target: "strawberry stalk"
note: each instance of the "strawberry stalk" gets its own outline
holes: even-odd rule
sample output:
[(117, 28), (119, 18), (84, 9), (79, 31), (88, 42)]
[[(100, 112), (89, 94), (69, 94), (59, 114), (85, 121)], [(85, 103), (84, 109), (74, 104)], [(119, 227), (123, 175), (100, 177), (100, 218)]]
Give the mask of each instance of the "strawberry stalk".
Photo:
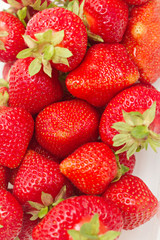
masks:
[(124, 146), (115, 152), (118, 154), (127, 151), (127, 158), (128, 158), (133, 155), (136, 151), (139, 151), (144, 148), (147, 150), (149, 144), (156, 153), (156, 148), (160, 146), (160, 135), (153, 132), (150, 128), (150, 126), (153, 121), (155, 117), (156, 107), (156, 102), (154, 102), (151, 107), (151, 108), (147, 109), (142, 115), (140, 112), (129, 112), (122, 111), (123, 113), (124, 122), (119, 122), (112, 124), (112, 128), (116, 129), (119, 133), (120, 134), (115, 135), (113, 139), (113, 146), (117, 147)]

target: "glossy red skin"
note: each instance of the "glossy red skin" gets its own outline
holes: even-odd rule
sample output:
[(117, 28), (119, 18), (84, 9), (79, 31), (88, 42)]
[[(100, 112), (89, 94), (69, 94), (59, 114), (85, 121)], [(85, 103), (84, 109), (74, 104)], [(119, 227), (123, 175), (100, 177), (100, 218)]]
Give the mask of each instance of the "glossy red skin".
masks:
[(121, 211), (123, 216), (124, 222), (124, 227), (122, 227), (126, 230), (130, 230), (135, 228), (143, 224), (151, 219), (156, 213), (158, 209), (158, 201), (147, 186), (141, 179), (136, 176), (135, 176), (128, 174), (122, 177), (118, 182), (112, 183), (103, 195), (104, 198), (112, 200)]
[(125, 0), (125, 2), (131, 5), (139, 5), (144, 4), (150, 0)]
[(21, 205), (18, 202), (11, 193), (6, 190), (1, 188), (0, 191), (0, 207), (1, 205), (0, 212), (0, 225), (4, 226), (1, 228), (0, 229), (0, 233), (1, 239), (10, 240), (12, 240), (16, 238), (20, 231), (22, 226), (23, 212)]
[(86, 52), (87, 44), (87, 34), (86, 29), (82, 21), (77, 15), (70, 11), (66, 9), (57, 7), (58, 8), (54, 8), (46, 9), (34, 15), (30, 20), (27, 25), (25, 34), (29, 35), (33, 38), (35, 38), (34, 34), (41, 32), (43, 32), (49, 29), (51, 29), (56, 32), (59, 31), (64, 30), (65, 34), (63, 41), (58, 45), (60, 46), (68, 49), (72, 52), (73, 56), (72, 56), (68, 59), (69, 63), (69, 66), (62, 64), (52, 64), (55, 68), (63, 72), (67, 72), (70, 71), (78, 66), (82, 60)]
[(90, 141), (94, 141), (98, 138), (99, 116), (95, 108), (86, 102), (78, 99), (73, 99), (75, 100), (66, 101), (55, 103), (49, 106), (39, 113), (36, 119), (35, 131), (37, 142), (38, 140), (39, 144), (58, 158), (62, 159), (70, 154), (77, 148), (83, 144)]
[(130, 169), (129, 170), (126, 174), (132, 174), (136, 163), (136, 160), (135, 155), (133, 155), (128, 159), (127, 160), (127, 155), (125, 151), (124, 153), (118, 154), (120, 164), (122, 164)]
[(13, 194), (16, 198), (24, 207), (28, 207), (28, 201), (32, 201), (42, 203), (41, 200), (41, 194), (43, 190), (43, 192), (51, 194), (54, 199), (61, 189), (68, 181), (60, 172), (58, 163), (55, 162), (46, 158), (32, 150), (29, 150), (26, 154), (20, 166), (15, 179), (13, 190)]
[(82, 63), (74, 70), (70, 72), (67, 76), (66, 81), (66, 85), (70, 93), (77, 97), (85, 100), (94, 106), (101, 107), (106, 105), (110, 99), (123, 89), (129, 86), (138, 80), (139, 76), (139, 73), (137, 68), (132, 61), (123, 45), (118, 43), (112, 44), (103, 43), (101, 44), (96, 44), (89, 49)]
[(140, 74), (140, 81), (154, 83), (160, 76), (160, 69), (159, 65), (160, 59), (160, 27), (159, 29), (160, 23), (160, 14), (159, 16), (160, 8), (160, 1), (156, 0), (152, 0), (154, 1), (149, 1), (145, 4), (139, 6), (133, 7), (131, 11), (129, 20), (126, 31), (123, 38), (122, 42), (126, 48), (129, 54), (132, 58), (135, 64), (138, 66)]
[(106, 229), (110, 230), (121, 231), (123, 224), (121, 213), (118, 208), (117, 209), (113, 203), (102, 198), (97, 196), (85, 196), (83, 195), (78, 197), (73, 197), (62, 202), (52, 209), (40, 223), (34, 228), (32, 236), (34, 240), (41, 240), (45, 239), (56, 240), (69, 240), (69, 236), (66, 230), (74, 229), (75, 224), (79, 223), (84, 217), (92, 216), (98, 212), (100, 221), (105, 225)]
[(31, 216), (30, 214), (24, 214), (23, 218), (23, 222), (21, 231), (18, 236), (19, 240), (31, 240), (32, 238), (32, 232), (34, 227), (39, 223), (39, 219), (32, 221), (30, 220)]
[(12, 14), (9, 14), (11, 13), (1, 11), (0, 14), (0, 31), (6, 31), (8, 32), (8, 36), (1, 38), (0, 41), (1, 39), (4, 43), (6, 51), (1, 49), (0, 50), (0, 61), (4, 62), (13, 61), (16, 59), (16, 55), (17, 55), (19, 51), (20, 51), (27, 47), (26, 46), (24, 42), (24, 40), (22, 36), (25, 32), (25, 28), (24, 26), (19, 19)]
[(87, 194), (95, 195), (102, 194), (110, 183), (116, 176), (118, 169), (115, 156), (113, 152), (106, 144), (98, 142), (88, 143), (83, 145), (75, 150), (74, 152), (61, 162), (60, 167), (61, 172), (67, 177), (68, 177), (73, 184), (81, 191)]
[(63, 95), (63, 91), (59, 81), (58, 78), (58, 71), (55, 69), (53, 69), (52, 74), (52, 78), (51, 78), (46, 74), (44, 72), (42, 68), (38, 73), (33, 76), (30, 76), (28, 69), (30, 64), (33, 59), (34, 58), (27, 58), (25, 59), (20, 59), (15, 62), (10, 72), (9, 79), (9, 106), (14, 107), (20, 107), (25, 109), (31, 113), (31, 114), (35, 114), (37, 113), (45, 107), (54, 102), (60, 101), (61, 100)]
[(32, 117), (28, 111), (18, 108), (4, 107), (0, 107), (0, 163), (1, 165), (6, 166), (10, 168), (14, 168), (18, 167), (25, 153), (32, 136), (34, 127), (34, 122)]
[(89, 24), (88, 29), (93, 33), (97, 35), (101, 36), (104, 41), (104, 42), (111, 43), (119, 42), (121, 41), (127, 25), (128, 21), (128, 6), (124, 1), (120, 0), (86, 0), (84, 6), (84, 14), (87, 20), (88, 26)]
[(134, 111), (138, 111), (142, 113), (146, 110), (151, 107), (154, 101), (156, 101), (156, 115), (154, 120), (150, 126), (150, 129), (156, 132), (156, 133), (160, 133), (160, 125), (159, 121), (160, 115), (160, 92), (157, 90), (153, 88), (147, 87), (147, 85), (140, 84), (137, 84), (122, 91), (113, 98), (108, 104), (103, 113), (100, 121), (100, 125), (99, 130), (102, 141), (109, 145), (109, 146), (113, 146), (113, 142), (112, 140), (115, 135), (119, 133), (117, 131), (111, 127), (115, 122), (124, 121), (122, 113), (122, 110), (129, 112)]

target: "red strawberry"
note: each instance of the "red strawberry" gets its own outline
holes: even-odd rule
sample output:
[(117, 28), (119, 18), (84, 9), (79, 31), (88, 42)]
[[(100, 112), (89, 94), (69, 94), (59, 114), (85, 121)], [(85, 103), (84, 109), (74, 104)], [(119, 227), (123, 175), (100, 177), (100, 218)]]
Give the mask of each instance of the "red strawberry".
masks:
[(17, 56), (18, 52), (22, 50), (26, 47), (25, 44), (24, 40), (22, 36), (25, 32), (25, 29), (23, 25), (18, 18), (11, 14), (7, 12), (1, 11), (0, 14), (0, 61), (4, 62), (13, 61), (16, 59), (16, 54)]
[(20, 166), (17, 174), (15, 180), (13, 190), (13, 194), (23, 206), (28, 205), (27, 201), (32, 201), (36, 202), (41, 203), (41, 196), (42, 192), (51, 194), (54, 199), (64, 185), (68, 184), (68, 180), (60, 173), (59, 166), (57, 163), (44, 157), (37, 153), (31, 150), (29, 150), (25, 156)]
[(131, 5), (140, 5), (145, 3), (149, 1), (150, 0), (125, 0), (125, 2)]
[(25, 110), (19, 108), (15, 108), (7, 107), (3, 106), (5, 107), (0, 107), (0, 164), (4, 166), (6, 166), (10, 168), (14, 168), (18, 167), (25, 153), (33, 133), (34, 123), (32, 116)]
[(70, 93), (79, 98), (84, 99), (95, 106), (101, 107), (106, 105), (109, 100), (117, 93), (121, 90), (129, 86), (138, 80), (139, 74), (137, 69), (128, 55), (124, 46), (118, 43), (116, 44), (96, 44), (89, 49), (87, 53), (85, 58), (79, 67), (69, 73), (66, 79), (66, 84), (68, 89)]
[(107, 199), (108, 199), (112, 200), (121, 211), (123, 216), (124, 222), (124, 229), (128, 230), (129, 229), (133, 229), (143, 224), (151, 219), (156, 213), (158, 209), (158, 201), (147, 186), (141, 179), (136, 176), (135, 176), (128, 174), (124, 176), (117, 182), (112, 184), (111, 184), (104, 194), (102, 195)]
[(85, 27), (81, 19), (74, 13), (63, 8), (58, 7), (54, 8), (46, 9), (34, 15), (30, 20), (27, 25), (25, 34), (25, 38), (26, 42), (30, 48), (22, 52), (17, 57), (22, 58), (26, 57), (26, 55), (35, 57), (35, 61), (31, 63), (36, 67), (36, 71), (39, 71), (39, 67), (43, 62), (44, 66), (44, 70), (49, 76), (51, 73), (51, 68), (50, 64), (62, 72), (66, 72), (71, 70), (78, 66), (82, 60), (85, 54), (87, 45), (87, 35)]
[(134, 62), (138, 66), (140, 73), (140, 80), (143, 82), (148, 82), (152, 83), (156, 81), (160, 76), (160, 68), (159, 64), (160, 60), (160, 27), (159, 29), (160, 23), (160, 0), (152, 0), (140, 6), (134, 7), (131, 11), (127, 29), (124, 36), (123, 43)]
[[(102, 141), (106, 143), (110, 146), (119, 147), (122, 145), (125, 147), (118, 151), (118, 153), (125, 151), (128, 151), (127, 157), (131, 156), (134, 152), (142, 148), (146, 148), (149, 143), (154, 150), (159, 144), (159, 136), (155, 133), (160, 133), (160, 127), (159, 123), (160, 113), (160, 92), (155, 89), (142, 84), (138, 84), (124, 90), (115, 96), (108, 104), (101, 118), (100, 125), (100, 134)], [(148, 109), (150, 109), (149, 112), (144, 113)], [(156, 110), (155, 107), (155, 102), (156, 104)]]
[(86, 102), (78, 99), (73, 99), (75, 100), (66, 101), (55, 103), (49, 106), (39, 113), (36, 119), (36, 138), (40, 145), (50, 152), (55, 156), (62, 159), (67, 156), (71, 153), (78, 147), (85, 143), (96, 140), (98, 136), (99, 115), (95, 109)]
[(20, 59), (16, 61), (13, 65), (9, 75), (9, 106), (14, 107), (21, 107), (25, 109), (31, 113), (31, 114), (35, 114), (37, 113), (45, 107), (54, 102), (61, 100), (62, 96), (62, 88), (59, 82), (58, 77), (58, 71), (54, 68), (52, 72), (52, 77), (50, 77), (44, 73), (42, 69), (36, 74), (34, 76), (30, 76), (29, 71), (28, 73), (28, 68), (33, 59), (34, 58), (27, 58), (25, 59)]
[(135, 166), (136, 160), (135, 155), (132, 155), (128, 160), (126, 152), (124, 152), (118, 155), (119, 159), (119, 162), (122, 166), (122, 164), (127, 167), (129, 168), (129, 171), (128, 169), (127, 174), (132, 174)]
[(73, 184), (81, 191), (87, 194), (100, 194), (104, 192), (107, 186), (116, 176), (118, 169), (115, 156), (111, 149), (107, 145), (103, 143), (97, 142), (91, 142), (93, 143), (88, 143), (78, 148), (74, 152), (61, 162), (60, 169), (63, 174), (70, 179)]
[[(85, 232), (81, 229), (81, 236), (77, 232), (76, 238), (72, 238), (69, 234), (76, 234), (74, 230), (78, 230), (82, 227), (84, 223), (88, 223), (93, 216), (99, 216), (99, 226), (97, 225), (91, 226), (92, 234), (88, 231), (92, 238), (96, 239), (95, 236), (98, 239), (99, 234), (107, 234), (107, 232), (114, 233), (109, 230), (116, 231), (121, 231), (123, 224), (121, 213), (117, 207), (111, 202), (106, 200), (101, 197), (95, 196), (82, 196), (77, 197), (73, 197), (63, 201), (51, 210), (43, 220), (34, 228), (32, 236), (34, 240), (41, 240), (45, 239), (56, 240), (64, 240), (83, 239), (79, 237), (82, 237)], [(116, 235), (110, 239), (114, 240), (118, 236), (117, 232)], [(72, 230), (73, 231), (67, 231)]]
[(28, 214), (24, 214), (23, 218), (23, 222), (21, 231), (18, 236), (18, 239), (21, 240), (31, 240), (32, 238), (32, 233), (33, 229), (39, 222), (39, 220), (38, 219), (34, 221), (31, 221), (30, 218), (31, 216)]
[(11, 193), (4, 189), (0, 188), (0, 235), (1, 239), (10, 240), (11, 240), (15, 239), (21, 230), (22, 225), (23, 213), (21, 205), (18, 202)]
[[(124, 1), (120, 0), (85, 0), (83, 13), (84, 15), (84, 21), (86, 24), (87, 28), (89, 31), (89, 37), (93, 38), (92, 37), (92, 34), (95, 34), (99, 36), (106, 42), (110, 43), (119, 42), (121, 41), (127, 25), (128, 19), (128, 6)], [(91, 32), (91, 37), (90, 35)]]

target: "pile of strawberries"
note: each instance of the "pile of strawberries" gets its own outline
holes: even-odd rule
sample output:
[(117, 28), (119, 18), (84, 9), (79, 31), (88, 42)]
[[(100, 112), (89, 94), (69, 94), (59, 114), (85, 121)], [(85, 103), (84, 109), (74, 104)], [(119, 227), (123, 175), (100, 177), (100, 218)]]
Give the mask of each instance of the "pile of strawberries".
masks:
[(3, 77), (0, 81), (0, 239), (5, 240), (99, 240), (114, 240), (119, 238), (122, 230), (131, 230), (150, 220), (158, 212), (158, 200), (153, 194), (143, 180), (132, 174), (136, 161), (134, 153), (151, 146), (154, 151), (160, 146), (160, 92), (152, 85), (160, 76), (160, 0), (79, 0), (54, 2), (49, 0), (4, 0), (8, 5), (8, 10), (0, 12), (0, 61), (5, 63), (3, 70)]

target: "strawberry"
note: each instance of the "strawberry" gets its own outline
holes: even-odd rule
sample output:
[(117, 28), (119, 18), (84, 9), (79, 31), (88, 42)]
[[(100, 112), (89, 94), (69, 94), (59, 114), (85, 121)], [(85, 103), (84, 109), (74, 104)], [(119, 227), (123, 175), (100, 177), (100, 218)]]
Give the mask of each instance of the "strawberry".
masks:
[(33, 61), (31, 66), (35, 65), (35, 72), (31, 72), (31, 75), (38, 71), (42, 63), (44, 66), (44, 71), (50, 76), (52, 71), (51, 64), (57, 69), (63, 72), (71, 71), (73, 69), (77, 67), (82, 60), (86, 52), (87, 42), (87, 35), (85, 27), (81, 19), (77, 15), (70, 11), (66, 9), (58, 7), (54, 8), (46, 9), (34, 15), (30, 20), (27, 25), (25, 35), (24, 37), (27, 44), (30, 48), (25, 50), (18, 54), (17, 58), (24, 58), (27, 56), (32, 56), (36, 59)]
[(81, 191), (87, 194), (99, 194), (103, 193), (108, 185), (117, 175), (118, 169), (115, 156), (111, 149), (107, 145), (103, 143), (97, 142), (88, 143), (83, 145), (74, 151), (74, 152), (61, 162), (60, 167), (61, 172), (67, 177), (68, 177), (73, 184)]
[(159, 139), (160, 127), (159, 123), (160, 113), (160, 95), (159, 91), (147, 85), (138, 84), (122, 91), (118, 94), (109, 102), (102, 115), (100, 122), (100, 126), (99, 130), (102, 141), (106, 143), (112, 147), (119, 148), (124, 145), (124, 146), (116, 152), (117, 154), (122, 152), (127, 151), (127, 157), (130, 157), (134, 152), (139, 150), (142, 148), (147, 148), (149, 143), (153, 149), (156, 150), (156, 146), (159, 146)]
[(29, 71), (28, 73), (28, 68), (33, 59), (34, 58), (28, 58), (24, 59), (18, 59), (13, 65), (9, 75), (9, 106), (14, 107), (20, 107), (25, 109), (31, 113), (31, 114), (35, 114), (37, 113), (45, 107), (54, 102), (61, 100), (63, 94), (61, 85), (60, 84), (58, 78), (58, 71), (55, 69), (52, 70), (52, 77), (50, 77), (44, 73), (42, 69), (36, 74), (34, 76), (30, 76)]
[(160, 4), (159, 0), (152, 0), (143, 5), (134, 7), (131, 11), (129, 20), (125, 34), (122, 42), (126, 48), (129, 54), (132, 58), (134, 62), (138, 67), (140, 72), (140, 81), (154, 83), (160, 76), (160, 68), (159, 64), (160, 60), (160, 27), (159, 29), (160, 21), (160, 14), (159, 16), (160, 8)]
[(4, 62), (13, 61), (16, 59), (16, 55), (19, 54), (17, 53), (25, 48), (26, 48), (24, 40), (22, 36), (25, 32), (25, 29), (23, 25), (18, 18), (11, 14), (7, 12), (1, 11), (0, 14), (0, 61)]
[(141, 5), (149, 1), (150, 0), (125, 0), (125, 2), (131, 5)]
[(139, 76), (138, 69), (133, 63), (131, 59), (128, 55), (125, 48), (122, 44), (117, 43), (113, 44), (99, 43), (101, 44), (96, 44), (90, 48), (86, 54), (85, 58), (79, 67), (69, 73), (66, 79), (66, 85), (70, 93), (79, 98), (84, 99), (95, 106), (100, 107), (105, 106), (109, 100), (121, 90), (131, 85), (138, 80)]
[(29, 150), (26, 154), (20, 166), (16, 176), (13, 188), (13, 194), (16, 198), (23, 206), (27, 208), (28, 206), (28, 201), (32, 201), (36, 202), (41, 203), (41, 196), (42, 192), (46, 193), (51, 194), (54, 199), (64, 185), (68, 184), (68, 181), (60, 172), (58, 163), (55, 162), (44, 157), (37, 153), (32, 150)]
[[(86, 226), (88, 230), (88, 239), (100, 239), (98, 235), (107, 234), (111, 234), (113, 238), (107, 238), (113, 240), (119, 235), (122, 228), (123, 224), (121, 213), (117, 207), (111, 202), (106, 200), (101, 197), (95, 196), (85, 196), (83, 195), (78, 197), (72, 197), (63, 201), (53, 208), (46, 216), (33, 230), (33, 235), (32, 233), (33, 240), (40, 240), (44, 239), (57, 240), (64, 240), (83, 239), (86, 233), (85, 229), (83, 232), (83, 225), (88, 224)], [(93, 221), (89, 225), (89, 222), (92, 218)], [(75, 237), (72, 237), (74, 233)], [(80, 228), (80, 233), (78, 231)], [(93, 215), (94, 217), (94, 221), (93, 219)], [(99, 217), (99, 221), (97, 221)], [(90, 226), (90, 230), (88, 229)]]
[(98, 137), (99, 115), (95, 109), (86, 102), (78, 99), (73, 100), (65, 101), (54, 103), (41, 111), (38, 115), (36, 119), (35, 129), (36, 133), (36, 137), (39, 144), (58, 158), (62, 159), (67, 156), (71, 153), (78, 147), (85, 143), (91, 141), (95, 141)]
[(101, 0), (85, 0), (83, 11), (83, 18), (89, 32), (88, 36), (92, 39), (92, 35), (96, 34), (102, 38), (104, 42), (110, 43), (119, 42), (121, 41), (127, 25), (128, 19), (128, 6), (124, 1), (118, 0), (107, 0), (109, 1)]
[(4, 166), (6, 166), (10, 168), (14, 168), (18, 167), (25, 153), (33, 133), (34, 123), (32, 116), (25, 110), (19, 108), (15, 108), (7, 107), (3, 106), (5, 107), (0, 107), (0, 164)]
[(104, 198), (112, 200), (121, 211), (123, 216), (124, 222), (124, 229), (128, 230), (129, 229), (133, 229), (143, 224), (148, 221), (155, 215), (158, 210), (158, 201), (156, 198), (147, 186), (139, 177), (128, 174), (123, 176), (120, 180), (115, 183), (113, 183), (108, 187), (106, 191), (103, 195)]
[(122, 152), (124, 153), (120, 153), (118, 156), (120, 165), (121, 164), (122, 166), (122, 164), (127, 167), (129, 168), (129, 171), (128, 169), (127, 174), (132, 174), (135, 166), (136, 160), (134, 153), (128, 160), (126, 152)]
[(10, 240), (12, 240), (16, 238), (20, 231), (22, 226), (23, 212), (21, 205), (18, 202), (11, 193), (4, 189), (0, 188), (0, 233), (1, 239)]

